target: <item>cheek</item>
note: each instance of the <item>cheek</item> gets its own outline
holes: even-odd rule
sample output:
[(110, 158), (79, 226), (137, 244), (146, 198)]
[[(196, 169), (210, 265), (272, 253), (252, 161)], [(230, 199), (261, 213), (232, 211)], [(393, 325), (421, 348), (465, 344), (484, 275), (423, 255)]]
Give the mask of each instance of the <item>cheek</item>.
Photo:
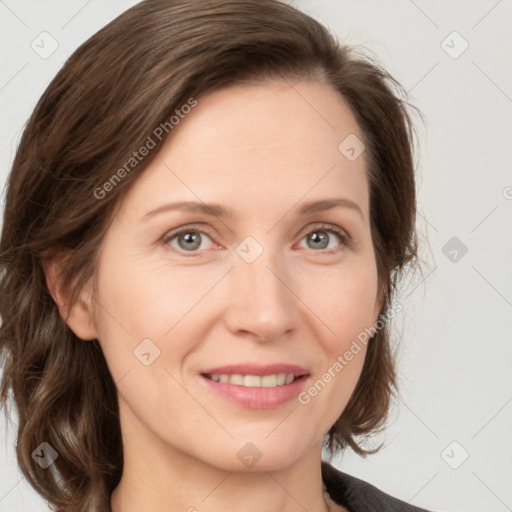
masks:
[(303, 285), (303, 295), (313, 311), (324, 324), (331, 336), (325, 337), (330, 353), (341, 350), (362, 332), (374, 325), (376, 320), (377, 278), (376, 266), (371, 259), (366, 265), (356, 265), (331, 271), (322, 275), (318, 274), (315, 280), (316, 286)]
[(375, 322), (375, 308), (377, 289), (376, 269), (371, 265), (359, 268), (353, 267), (350, 272), (338, 272), (325, 281), (327, 291), (323, 294), (312, 288), (308, 294), (311, 302), (316, 304), (318, 315), (324, 325), (317, 333), (323, 332), (323, 336), (317, 335), (320, 345), (318, 349), (322, 354), (315, 372), (315, 377), (298, 397), (299, 403), (306, 407), (311, 417), (316, 416), (321, 423), (319, 431), (327, 432), (344, 410), (357, 384), (364, 364), (368, 344)]
[(135, 262), (128, 258), (115, 261), (106, 252), (99, 277), (98, 298), (99, 305), (97, 325), (103, 349), (107, 358), (118, 372), (133, 364), (134, 356), (133, 352), (144, 340), (149, 339), (157, 346), (162, 356), (157, 364), (169, 357), (175, 358), (189, 350), (184, 338), (180, 344), (169, 343), (173, 338), (173, 331), (178, 332), (183, 325), (197, 325), (199, 305), (208, 300), (207, 294), (225, 273), (225, 269), (202, 269), (198, 266), (184, 266), (173, 268), (168, 262), (153, 264), (139, 260)]
[(339, 296), (338, 300), (333, 301), (336, 306), (332, 309), (334, 330), (342, 348), (350, 341), (357, 338), (360, 333), (374, 325), (376, 318), (374, 317), (377, 288), (375, 282), (363, 279), (356, 283), (352, 283), (352, 286), (347, 285)]

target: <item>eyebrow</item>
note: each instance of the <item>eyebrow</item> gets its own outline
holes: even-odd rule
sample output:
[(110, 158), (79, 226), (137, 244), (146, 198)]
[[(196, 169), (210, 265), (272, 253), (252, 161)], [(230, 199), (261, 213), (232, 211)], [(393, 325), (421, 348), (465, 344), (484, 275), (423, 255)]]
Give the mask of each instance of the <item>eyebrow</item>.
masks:
[[(193, 212), (221, 218), (232, 218), (236, 216), (232, 209), (218, 204), (189, 201), (182, 201), (178, 202), (173, 202), (164, 204), (146, 213), (140, 220), (143, 221), (153, 217), (164, 212), (179, 210)], [(297, 214), (304, 215), (325, 211), (338, 207), (348, 208), (358, 213), (364, 219), (363, 212), (357, 203), (345, 198), (333, 198), (314, 201), (303, 204)]]

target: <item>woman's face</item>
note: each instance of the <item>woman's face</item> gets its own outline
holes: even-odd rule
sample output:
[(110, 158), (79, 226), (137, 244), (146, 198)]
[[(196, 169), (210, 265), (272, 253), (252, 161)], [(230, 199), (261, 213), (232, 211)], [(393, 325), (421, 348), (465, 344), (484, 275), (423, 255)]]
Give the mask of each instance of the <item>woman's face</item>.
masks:
[[(359, 157), (361, 132), (351, 112), (335, 91), (320, 82), (268, 81), (259, 85), (234, 86), (199, 97), (197, 106), (176, 125), (158, 156), (131, 187), (102, 245), (97, 276), (96, 313), (90, 325), (99, 340), (118, 390), (124, 440), (142, 455), (156, 449), (162, 457), (191, 457), (228, 471), (248, 471), (254, 463), (259, 470), (281, 469), (319, 449), (322, 438), (344, 410), (361, 372), (366, 347), (358, 341), (358, 351), (353, 343), (361, 332), (374, 325), (381, 307), (377, 300), (377, 274), (369, 221), (369, 200), (364, 151)], [(223, 208), (219, 209), (202, 210), (210, 202)], [(170, 207), (174, 203), (187, 203), (186, 208)], [(340, 203), (323, 209), (324, 201)]]

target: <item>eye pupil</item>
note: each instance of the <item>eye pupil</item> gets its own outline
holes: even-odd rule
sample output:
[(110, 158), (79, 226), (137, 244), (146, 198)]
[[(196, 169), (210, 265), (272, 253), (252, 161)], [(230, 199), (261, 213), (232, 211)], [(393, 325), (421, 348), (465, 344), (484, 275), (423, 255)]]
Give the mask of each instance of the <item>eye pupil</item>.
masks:
[[(200, 234), (196, 232), (189, 232), (178, 236), (178, 242), (179, 244), (182, 240), (188, 243), (185, 246), (181, 247), (185, 250), (194, 250), (199, 248), (201, 244)], [(192, 242), (191, 245), (189, 242)]]
[(310, 240), (313, 241), (316, 245), (319, 241), (321, 246), (323, 242), (325, 244), (321, 247), (316, 246), (315, 248), (320, 248), (322, 249), (327, 247), (328, 243), (328, 237), (326, 233), (315, 231), (310, 234)]

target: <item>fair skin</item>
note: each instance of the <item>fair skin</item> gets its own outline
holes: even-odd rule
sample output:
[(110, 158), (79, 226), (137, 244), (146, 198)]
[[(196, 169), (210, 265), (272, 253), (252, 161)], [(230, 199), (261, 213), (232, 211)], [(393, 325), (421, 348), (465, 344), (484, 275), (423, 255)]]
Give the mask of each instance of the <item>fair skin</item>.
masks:
[[(198, 97), (198, 106), (176, 126), (160, 152), (128, 192), (102, 244), (97, 272), (97, 293), (92, 301), (92, 282), (67, 314), (55, 272), (47, 269), (47, 283), (70, 328), (83, 340), (98, 339), (117, 387), (124, 449), (123, 477), (112, 495), (112, 512), (153, 511), (196, 511), (221, 512), (232, 510), (280, 512), (346, 510), (322, 495), (321, 440), (343, 411), (360, 376), (365, 354), (363, 349), (307, 405), (299, 402), (296, 395), (279, 405), (267, 407), (237, 403), (214, 391), (201, 370), (230, 364), (251, 363), (263, 364), (288, 363), (307, 369), (302, 389), (307, 390), (347, 349), (361, 331), (375, 323), (380, 309), (376, 264), (369, 223), (369, 199), (364, 155), (350, 162), (337, 148), (350, 133), (363, 136), (349, 108), (334, 90), (318, 81), (267, 81), (258, 85), (233, 86)], [(233, 211), (233, 217), (221, 218), (198, 212), (170, 210), (143, 218), (158, 206), (175, 201), (191, 201), (219, 204)], [(355, 204), (301, 215), (298, 210), (306, 203), (341, 197)], [(133, 354), (138, 345), (147, 337), (161, 352), (147, 367)], [(247, 443), (262, 456), (252, 467), (247, 466), (237, 454)], [(325, 231), (326, 226), (344, 230), (352, 240), (349, 244), (336, 234)], [(263, 251), (251, 264), (241, 256), (254, 254), (260, 247)], [(180, 230), (196, 238), (191, 241), (174, 235)], [(168, 240), (162, 238), (178, 227)]]

